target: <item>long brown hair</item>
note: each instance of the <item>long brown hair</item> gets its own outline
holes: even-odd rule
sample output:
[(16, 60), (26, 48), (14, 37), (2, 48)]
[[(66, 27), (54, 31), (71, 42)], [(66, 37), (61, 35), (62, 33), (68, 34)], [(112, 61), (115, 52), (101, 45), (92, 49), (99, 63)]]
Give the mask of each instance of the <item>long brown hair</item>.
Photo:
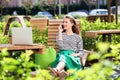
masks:
[(66, 16), (63, 18), (67, 18), (71, 21), (70, 22), (74, 24), (72, 27), (73, 34), (74, 33), (79, 34), (80, 33), (79, 29), (79, 25), (78, 27), (77, 23), (73, 17), (68, 15), (64, 15)]

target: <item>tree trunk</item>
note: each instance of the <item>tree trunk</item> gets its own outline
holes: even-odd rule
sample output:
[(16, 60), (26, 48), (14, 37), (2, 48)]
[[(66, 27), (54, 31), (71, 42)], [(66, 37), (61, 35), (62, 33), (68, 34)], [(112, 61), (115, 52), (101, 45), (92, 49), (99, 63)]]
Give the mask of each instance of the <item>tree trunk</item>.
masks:
[(2, 22), (2, 7), (1, 9), (0, 18), (0, 22)]

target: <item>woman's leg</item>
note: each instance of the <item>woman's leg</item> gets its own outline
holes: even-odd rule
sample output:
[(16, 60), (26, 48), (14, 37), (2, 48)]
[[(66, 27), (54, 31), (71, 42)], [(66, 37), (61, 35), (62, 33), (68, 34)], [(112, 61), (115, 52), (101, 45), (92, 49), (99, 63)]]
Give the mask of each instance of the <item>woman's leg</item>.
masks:
[(56, 70), (60, 71), (64, 70), (65, 64), (63, 61), (61, 61), (57, 64), (56, 68), (53, 69), (58, 69)]
[(62, 71), (62, 73), (63, 73), (65, 65), (66, 64), (62, 61), (60, 61), (55, 68), (52, 68), (48, 67), (48, 69), (49, 69), (51, 74), (55, 76), (60, 76)]

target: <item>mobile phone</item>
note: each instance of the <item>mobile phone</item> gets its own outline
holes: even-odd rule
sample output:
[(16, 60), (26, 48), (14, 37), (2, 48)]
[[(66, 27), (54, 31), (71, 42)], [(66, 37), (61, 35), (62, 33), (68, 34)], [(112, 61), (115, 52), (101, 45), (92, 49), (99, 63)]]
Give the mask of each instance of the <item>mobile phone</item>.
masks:
[(65, 30), (63, 24), (62, 26), (63, 32), (67, 31)]
[(64, 26), (62, 24), (62, 29), (64, 29)]

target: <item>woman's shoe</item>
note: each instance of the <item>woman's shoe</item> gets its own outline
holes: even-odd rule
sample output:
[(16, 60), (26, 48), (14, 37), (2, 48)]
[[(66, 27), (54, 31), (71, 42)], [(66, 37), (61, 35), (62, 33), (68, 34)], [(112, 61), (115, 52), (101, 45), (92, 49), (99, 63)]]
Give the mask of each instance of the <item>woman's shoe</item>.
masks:
[(54, 69), (50, 67), (49, 67), (46, 69), (50, 70), (50, 74), (55, 77), (58, 77), (59, 75), (58, 71), (57, 71)]
[(59, 74), (59, 79), (61, 80), (65, 80), (65, 79), (68, 75), (68, 73), (66, 71), (62, 70)]

